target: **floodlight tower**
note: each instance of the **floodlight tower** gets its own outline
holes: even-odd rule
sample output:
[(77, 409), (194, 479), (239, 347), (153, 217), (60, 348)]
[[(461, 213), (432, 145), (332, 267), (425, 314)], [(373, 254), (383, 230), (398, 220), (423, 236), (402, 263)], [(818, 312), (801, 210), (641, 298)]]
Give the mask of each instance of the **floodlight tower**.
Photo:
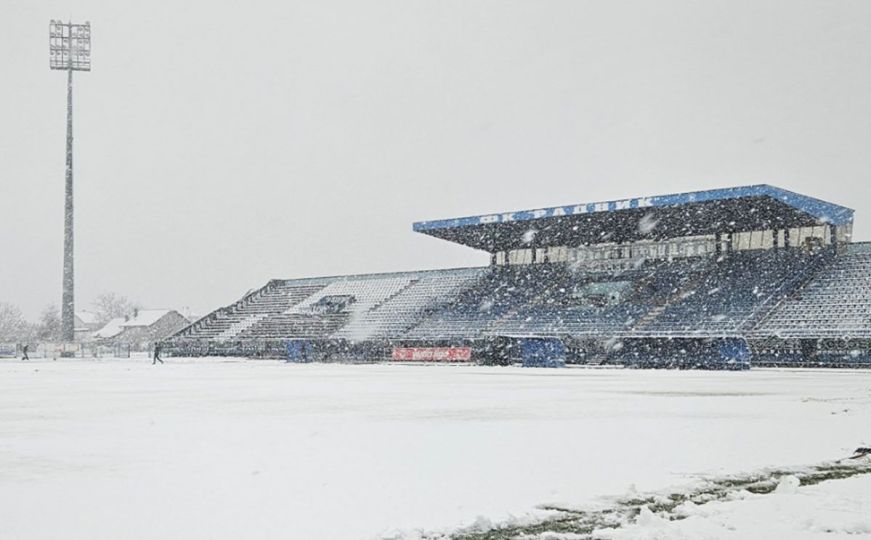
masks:
[(62, 340), (71, 343), (74, 339), (74, 258), (73, 243), (74, 239), (73, 228), (73, 108), (73, 71), (90, 71), (91, 34), (89, 21), (81, 24), (51, 20), (49, 41), (50, 51), (50, 69), (67, 71), (67, 81), (66, 165), (65, 186), (64, 238), (63, 275), (63, 287), (61, 308), (62, 316)]

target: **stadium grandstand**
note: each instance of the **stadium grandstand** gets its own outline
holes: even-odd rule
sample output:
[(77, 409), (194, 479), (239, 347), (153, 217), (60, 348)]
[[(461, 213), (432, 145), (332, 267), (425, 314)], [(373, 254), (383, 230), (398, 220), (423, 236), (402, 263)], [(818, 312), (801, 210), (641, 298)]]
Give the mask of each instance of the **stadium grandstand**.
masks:
[(178, 355), (237, 355), (287, 358), (298, 361), (470, 361), (491, 364), (561, 365), (565, 363), (646, 366), (745, 368), (751, 365), (871, 365), (871, 244), (852, 243), (853, 209), (767, 185), (751, 186), (414, 223), (413, 231), (488, 252), (491, 264), (485, 267), (271, 281), (227, 307), (220, 308), (184, 328), (164, 343), (166, 353)]

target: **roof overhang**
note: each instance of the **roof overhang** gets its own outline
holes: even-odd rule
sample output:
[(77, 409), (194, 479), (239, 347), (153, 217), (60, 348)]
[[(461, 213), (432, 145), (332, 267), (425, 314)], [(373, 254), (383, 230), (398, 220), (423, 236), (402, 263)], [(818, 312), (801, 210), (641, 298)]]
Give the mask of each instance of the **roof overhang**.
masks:
[(842, 206), (768, 185), (749, 186), (583, 204), (413, 223), (414, 231), (491, 252), (535, 246), (571, 246), (613, 242), (626, 242), (647, 239), (653, 240), (710, 234), (813, 226), (825, 224), (843, 225), (852, 222), (854, 210)]

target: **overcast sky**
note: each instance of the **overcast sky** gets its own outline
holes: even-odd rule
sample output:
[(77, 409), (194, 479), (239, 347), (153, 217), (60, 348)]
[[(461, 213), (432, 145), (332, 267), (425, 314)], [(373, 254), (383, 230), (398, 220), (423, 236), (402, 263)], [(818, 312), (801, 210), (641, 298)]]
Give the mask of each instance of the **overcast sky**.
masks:
[(853, 207), (857, 212), (855, 240), (871, 240), (871, 1), (564, 1), (257, 1), (235, 2), (2, 0), (0, 131), (0, 300), (18, 304), (31, 319), (48, 303), (60, 304), (64, 176), (65, 74), (48, 70), (48, 22), (52, 17), (92, 21), (93, 71), (75, 79), (76, 309), (86, 308), (99, 292), (115, 291), (150, 307), (189, 308), (201, 314), (232, 301), (268, 279), (486, 264), (487, 255), (411, 232), (412, 221), (746, 184), (769, 183)]

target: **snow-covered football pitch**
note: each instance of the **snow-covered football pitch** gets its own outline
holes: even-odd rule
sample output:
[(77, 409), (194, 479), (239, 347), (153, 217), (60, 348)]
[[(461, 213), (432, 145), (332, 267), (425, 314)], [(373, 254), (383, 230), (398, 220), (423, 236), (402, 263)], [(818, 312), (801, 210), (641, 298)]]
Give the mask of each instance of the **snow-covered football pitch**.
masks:
[(169, 359), (157, 367), (141, 359), (0, 361), (0, 539), (182, 539), (561, 538), (856, 538), (871, 532), (871, 458), (832, 463), (871, 443), (871, 371), (803, 370), (753, 370), (746, 372), (654, 371), (607, 369), (534, 369), (439, 365), (292, 365), (269, 361)]

